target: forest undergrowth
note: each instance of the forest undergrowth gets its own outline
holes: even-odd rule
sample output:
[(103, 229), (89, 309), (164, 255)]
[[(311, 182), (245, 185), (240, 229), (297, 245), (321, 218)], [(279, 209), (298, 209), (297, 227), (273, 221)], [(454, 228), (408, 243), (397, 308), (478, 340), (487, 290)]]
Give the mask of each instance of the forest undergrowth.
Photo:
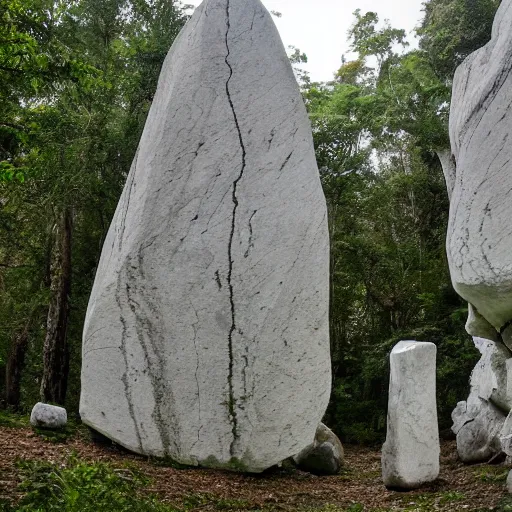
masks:
[(130, 453), (114, 445), (100, 445), (92, 442), (86, 429), (78, 426), (70, 428), (66, 435), (54, 436), (50, 433), (31, 429), (25, 417), (2, 414), (0, 420), (0, 444), (2, 451), (0, 462), (0, 511), (77, 512), (150, 512), (227, 511), (276, 512), (281, 511), (322, 512), (355, 511), (381, 512), (396, 511), (512, 511), (512, 500), (507, 497), (505, 482), (509, 469), (503, 465), (464, 465), (458, 460), (454, 441), (443, 441), (440, 478), (432, 484), (412, 492), (396, 492), (385, 489), (381, 478), (379, 449), (352, 445), (345, 446), (346, 460), (344, 469), (339, 476), (319, 477), (294, 469), (291, 465), (271, 469), (260, 475), (246, 475), (221, 471), (179, 467), (171, 462), (145, 458)]

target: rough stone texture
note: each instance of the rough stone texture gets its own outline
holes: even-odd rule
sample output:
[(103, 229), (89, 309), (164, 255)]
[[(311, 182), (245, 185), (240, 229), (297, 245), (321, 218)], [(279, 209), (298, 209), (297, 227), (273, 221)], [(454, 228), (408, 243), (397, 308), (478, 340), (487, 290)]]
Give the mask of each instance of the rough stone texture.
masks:
[(456, 176), (456, 164), (450, 149), (437, 151), (437, 155), (440, 161), (442, 166), (449, 198), (450, 200), (452, 195), (455, 184)]
[(485, 320), (485, 319), (476, 309), (472, 304), (468, 304), (468, 318), (465, 326), (466, 330), (471, 336), (493, 341), (498, 341), (499, 337), (495, 328)]
[[(453, 423), (458, 426), (457, 433), (457, 449), (460, 459), (465, 463), (487, 461), (501, 451), (500, 435), (505, 421), (505, 415), (496, 407), (491, 403), (482, 400), (480, 408), (471, 410), (469, 408), (465, 411), (459, 406), (465, 402), (459, 404), (452, 414)], [(458, 413), (461, 417), (457, 418)]]
[(437, 479), (439, 472), (439, 461), (440, 451), (436, 401), (436, 346), (431, 343), (408, 341), (402, 341), (395, 346), (390, 354), (391, 373), (389, 393), (387, 436), (382, 452), (382, 463), (383, 479), (386, 486), (392, 488), (412, 489)]
[(344, 452), (343, 447), (339, 439), (328, 427), (321, 423), (317, 429), (314, 442), (303, 450), (293, 458), (298, 467), (303, 470), (318, 475), (333, 475), (338, 474), (342, 467), (344, 462)]
[(508, 475), (506, 483), (507, 489), (510, 494), (512, 494), (512, 471), (510, 471)]
[(512, 146), (509, 139), (512, 121), (512, 0), (503, 0), (497, 13), (493, 29), (492, 40), (484, 47), (470, 55), (457, 70), (454, 80), (450, 120), (450, 133), (452, 152), (456, 162), (456, 176), (451, 203), (447, 242), (447, 250), (453, 284), (458, 293), (476, 307), (479, 313), (500, 333), (512, 319), (512, 227), (510, 221), (512, 214), (512, 202), (510, 198), (512, 187)]
[(509, 460), (512, 456), (512, 413), (509, 413), (504, 423), (501, 431), (499, 436), (500, 440), (501, 449), (503, 453), (505, 453)]
[(104, 246), (85, 322), (80, 414), (85, 423), (129, 449), (144, 454), (171, 457), (179, 462), (258, 472), (300, 452), (313, 438), (329, 399), (331, 381), (328, 331), (329, 253), (326, 206), (317, 168), (309, 120), (292, 70), (273, 21), (259, 0), (204, 0), (177, 39), (164, 63), (157, 91), (128, 179)]
[(512, 351), (512, 325), (509, 325), (503, 329), (501, 333), (501, 339), (508, 349)]
[(64, 408), (39, 402), (33, 407), (30, 418), (30, 422), (32, 426), (53, 429), (57, 429), (65, 427), (67, 423), (67, 412)]
[(471, 390), (467, 402), (460, 402), (452, 414), (453, 425), (452, 430), (457, 436), (457, 445), (460, 458), (465, 462), (475, 462), (488, 460), (500, 451), (500, 437), (506, 414), (510, 411), (512, 399), (510, 370), (511, 366), (510, 351), (501, 343), (475, 337), (474, 342), (481, 354), (481, 358), (473, 370), (470, 381)]

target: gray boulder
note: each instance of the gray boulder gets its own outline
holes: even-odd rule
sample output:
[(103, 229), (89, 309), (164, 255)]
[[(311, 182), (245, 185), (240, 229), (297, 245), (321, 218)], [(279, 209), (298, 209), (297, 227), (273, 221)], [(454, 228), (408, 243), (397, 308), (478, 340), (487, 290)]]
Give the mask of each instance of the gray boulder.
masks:
[(65, 427), (67, 423), (67, 413), (65, 408), (51, 405), (39, 402), (33, 407), (30, 418), (30, 422), (32, 426), (50, 429), (59, 429)]
[(163, 66), (158, 87), (128, 179), (105, 242), (85, 320), (80, 413), (85, 424), (130, 450), (147, 455), (166, 456), (185, 464), (259, 472), (300, 452), (312, 440), (328, 403), (331, 387), (328, 312), (329, 292), (329, 242), (326, 204), (319, 177), (309, 119), (294, 74), (271, 16), (258, 0), (204, 0), (173, 44)]
[(452, 414), (453, 425), (452, 429), (457, 437), (457, 445), (459, 456), (463, 462), (480, 462), (488, 460), (501, 451), (500, 437), (506, 415), (511, 410), (510, 369), (510, 351), (501, 343), (475, 337), (474, 342), (481, 354), (481, 358), (473, 370), (470, 381), (470, 394), (467, 401), (459, 403)]
[[(505, 415), (490, 402), (482, 401), (479, 411), (472, 410), (472, 415), (460, 408), (460, 403), (453, 413), (452, 418), (457, 426), (457, 449), (460, 459), (466, 463), (472, 463), (486, 461), (501, 452), (501, 446), (500, 437), (505, 421)], [(460, 418), (454, 417), (458, 414), (462, 414)]]
[(298, 467), (303, 470), (318, 475), (334, 475), (339, 473), (344, 463), (344, 452), (343, 447), (339, 439), (328, 427), (321, 423), (317, 429), (314, 442), (303, 450), (293, 458)]

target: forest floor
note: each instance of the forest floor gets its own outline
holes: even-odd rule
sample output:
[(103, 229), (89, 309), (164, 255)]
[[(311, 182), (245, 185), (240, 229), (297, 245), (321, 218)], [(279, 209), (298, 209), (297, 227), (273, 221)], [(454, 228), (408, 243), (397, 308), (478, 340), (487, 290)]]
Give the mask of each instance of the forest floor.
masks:
[(19, 460), (35, 460), (63, 464), (73, 456), (91, 464), (104, 461), (118, 468), (134, 467), (149, 478), (150, 483), (144, 491), (156, 495), (158, 499), (180, 511), (212, 512), (218, 510), (264, 512), (282, 511), (335, 512), (343, 510), (380, 512), (389, 511), (512, 511), (512, 506), (506, 497), (505, 480), (509, 469), (502, 465), (481, 465), (465, 466), (457, 460), (455, 442), (444, 442), (442, 446), (441, 475), (438, 481), (417, 491), (404, 493), (388, 491), (383, 485), (380, 474), (380, 455), (379, 450), (346, 445), (346, 467), (340, 476), (318, 477), (292, 469), (271, 471), (259, 476), (251, 476), (220, 471), (196, 469), (178, 469), (128, 453), (115, 447), (94, 444), (80, 428), (68, 438), (59, 440), (46, 438), (28, 427), (0, 427), (0, 498), (15, 504), (22, 494), (19, 487), (21, 477)]

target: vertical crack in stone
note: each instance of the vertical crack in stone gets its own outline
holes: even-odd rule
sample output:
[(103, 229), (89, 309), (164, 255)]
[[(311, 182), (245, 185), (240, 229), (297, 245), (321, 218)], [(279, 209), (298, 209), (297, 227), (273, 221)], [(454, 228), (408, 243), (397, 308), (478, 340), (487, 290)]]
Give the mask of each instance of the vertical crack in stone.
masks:
[[(192, 324), (192, 326), (194, 333), (194, 337), (193, 342), (196, 355), (196, 362), (195, 377), (197, 390), (198, 404), (198, 420), (199, 426), (197, 434), (197, 443), (200, 442), (200, 436), (202, 428), (201, 415), (201, 397), (199, 380), (200, 360), (199, 353), (197, 345), (197, 325), (199, 324), (200, 320), (196, 310), (191, 301), (191, 306), (194, 312), (196, 318), (196, 322)], [(194, 442), (193, 448), (196, 444)]]
[(128, 405), (129, 414), (133, 422), (140, 452), (143, 452), (142, 440), (138, 424), (136, 420), (130, 386), (128, 380), (128, 371), (129, 367), (126, 347), (127, 327), (126, 320), (122, 313), (122, 306), (120, 298), (121, 276), (120, 272), (118, 276), (115, 298), (120, 312), (120, 321), (122, 325), (121, 342), (121, 350), (125, 365), (125, 371), (121, 379), (124, 386), (125, 395)]
[(242, 152), (242, 165), (238, 176), (233, 183), (232, 197), (233, 205), (232, 222), (228, 248), (229, 267), (227, 279), (228, 283), (231, 312), (231, 326), (228, 337), (229, 363), (228, 383), (229, 391), (228, 407), (232, 426), (233, 441), (230, 446), (231, 457), (235, 455), (235, 446), (239, 437), (236, 399), (234, 395), (234, 386), (233, 382), (234, 374), (234, 364), (233, 335), (236, 330), (236, 315), (234, 299), (234, 292), (232, 280), (233, 266), (233, 242), (236, 224), (236, 216), (239, 203), (237, 195), (237, 190), (238, 184), (242, 178), (246, 167), (246, 150), (243, 139), (241, 130), (230, 91), (230, 82), (233, 75), (233, 69), (229, 62), (230, 51), (228, 38), (230, 29), (230, 0), (226, 0), (226, 18), (227, 26), (225, 40), (227, 53), (225, 58), (225, 62), (228, 67), (230, 72), (228, 80), (226, 82), (226, 92), (238, 134), (240, 145)]

